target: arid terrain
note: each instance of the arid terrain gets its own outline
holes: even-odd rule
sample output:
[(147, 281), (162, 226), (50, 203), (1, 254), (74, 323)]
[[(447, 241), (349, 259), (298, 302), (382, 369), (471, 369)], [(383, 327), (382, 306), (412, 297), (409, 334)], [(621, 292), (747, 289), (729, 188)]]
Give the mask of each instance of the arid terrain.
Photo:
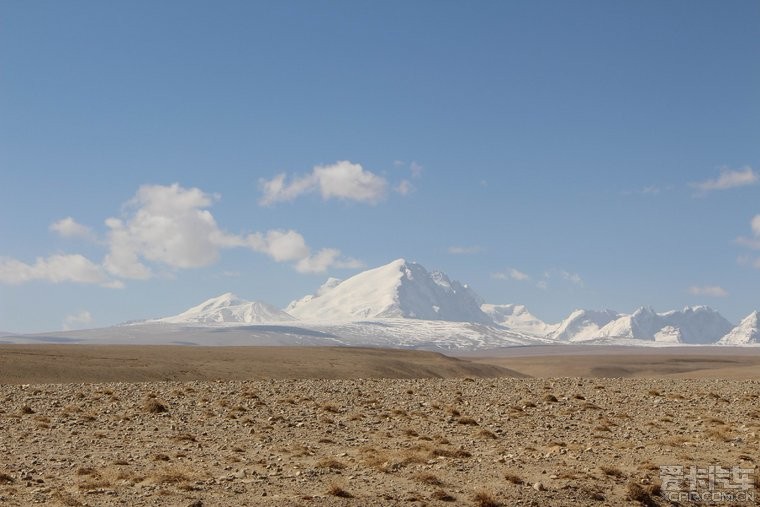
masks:
[(753, 469), (760, 454), (760, 382), (752, 354), (646, 353), (625, 358), (620, 351), (558, 356), (532, 351), (468, 361), (425, 352), (340, 349), (24, 346), (0, 346), (0, 505), (175, 505), (179, 506), (302, 505), (553, 505), (670, 505), (660, 494), (660, 465), (706, 468), (710, 465)]

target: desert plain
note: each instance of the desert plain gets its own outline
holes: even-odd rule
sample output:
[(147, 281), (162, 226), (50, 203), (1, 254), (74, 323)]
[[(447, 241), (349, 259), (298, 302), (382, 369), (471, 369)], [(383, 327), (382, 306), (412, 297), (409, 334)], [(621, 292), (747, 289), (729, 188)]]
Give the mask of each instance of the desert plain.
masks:
[(574, 347), (523, 347), (455, 358), (431, 352), (349, 348), (26, 345), (0, 345), (0, 505), (293, 506), (471, 505), (476, 506), (693, 505), (664, 495), (661, 466), (680, 467), (685, 471), (744, 469), (742, 490), (730, 475), (722, 484), (744, 496), (712, 498), (712, 505), (753, 505), (757, 485), (756, 462), (760, 456), (760, 350), (701, 347), (654, 349)]

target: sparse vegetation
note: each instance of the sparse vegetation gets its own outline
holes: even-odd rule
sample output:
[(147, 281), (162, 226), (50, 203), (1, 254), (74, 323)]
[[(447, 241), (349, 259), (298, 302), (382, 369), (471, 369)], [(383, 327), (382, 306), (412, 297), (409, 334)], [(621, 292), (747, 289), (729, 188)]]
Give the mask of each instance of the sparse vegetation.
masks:
[(317, 462), (315, 466), (318, 468), (323, 468), (335, 470), (341, 470), (346, 468), (347, 466), (346, 464), (336, 459), (332, 458), (326, 458)]
[[(670, 378), (667, 384), (628, 378), (605, 380), (606, 391), (596, 391), (594, 382), (571, 379), (519, 379), (403, 381), (383, 380), (194, 382), (185, 387), (178, 383), (72, 387), (44, 387), (36, 398), (32, 389), (0, 385), (0, 424), (9, 437), (2, 442), (8, 458), (0, 476), (0, 497), (15, 505), (67, 505), (108, 503), (141, 504), (144, 493), (150, 502), (189, 505), (196, 490), (204, 502), (226, 504), (243, 495), (268, 493), (262, 503), (314, 503), (328, 495), (334, 504), (352, 503), (335, 497), (388, 504), (514, 505), (521, 503), (580, 505), (665, 504), (654, 481), (660, 464), (730, 462), (749, 467), (757, 465), (754, 450), (760, 442), (760, 416), (751, 385), (737, 381), (715, 382), (696, 390), (691, 382)], [(73, 459), (42, 460), (48, 442), (57, 442)], [(146, 409), (151, 401), (168, 407), (168, 415)], [(728, 405), (706, 395), (708, 391), (733, 401)], [(34, 415), (21, 414), (23, 405), (34, 407)], [(683, 392), (686, 402), (670, 402)]]
[(518, 485), (522, 485), (524, 482), (522, 478), (516, 474), (510, 472), (506, 472), (504, 475), (505, 480), (512, 484)]
[(621, 478), (625, 475), (623, 471), (617, 467), (611, 466), (603, 465), (599, 467), (605, 475), (617, 478)]
[(168, 408), (165, 404), (160, 402), (153, 397), (149, 397), (144, 403), (144, 408), (147, 412), (155, 414), (164, 413), (168, 412)]
[(431, 498), (441, 501), (446, 502), (455, 502), (457, 498), (443, 490), (437, 490), (431, 494)]
[(327, 493), (330, 495), (343, 498), (353, 498), (353, 495), (338, 485), (333, 483), (328, 489)]
[(473, 501), (476, 507), (500, 507), (503, 505), (495, 499), (493, 495), (485, 491), (481, 491), (476, 493), (473, 497)]
[(415, 480), (424, 484), (432, 485), (437, 486), (442, 486), (444, 483), (439, 477), (434, 474), (427, 472), (418, 473), (413, 476)]
[(629, 482), (626, 489), (626, 499), (638, 502), (645, 506), (656, 506), (657, 504), (653, 497), (660, 495), (660, 487), (656, 485), (643, 486), (635, 482)]

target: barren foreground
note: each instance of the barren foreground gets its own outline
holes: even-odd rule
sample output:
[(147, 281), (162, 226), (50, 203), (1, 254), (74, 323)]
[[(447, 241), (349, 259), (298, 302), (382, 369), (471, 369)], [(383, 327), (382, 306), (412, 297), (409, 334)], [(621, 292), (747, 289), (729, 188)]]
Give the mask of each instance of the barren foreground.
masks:
[(385, 379), (206, 381), (130, 383), (1, 385), (0, 505), (177, 505), (181, 506), (300, 505), (609, 505), (666, 504), (658, 494), (659, 465), (754, 467), (760, 454), (758, 380), (664, 379), (587, 379), (463, 378), (455, 379)]

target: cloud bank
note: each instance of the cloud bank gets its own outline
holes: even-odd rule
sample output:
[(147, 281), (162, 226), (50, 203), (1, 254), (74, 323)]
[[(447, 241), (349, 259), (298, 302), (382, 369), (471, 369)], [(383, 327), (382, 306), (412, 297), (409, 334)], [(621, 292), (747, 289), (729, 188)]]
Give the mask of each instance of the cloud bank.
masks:
[(690, 184), (698, 191), (698, 195), (702, 195), (712, 191), (724, 190), (756, 184), (760, 179), (760, 177), (751, 167), (747, 166), (737, 170), (732, 170), (728, 168), (721, 169), (720, 174), (718, 178)]
[[(375, 204), (383, 200), (386, 196), (389, 184), (386, 179), (370, 171), (366, 170), (359, 164), (355, 164), (349, 161), (339, 161), (334, 164), (314, 167), (311, 173), (302, 176), (288, 177), (285, 173), (281, 173), (269, 180), (263, 179), (259, 182), (263, 194), (259, 202), (263, 206), (268, 206), (280, 202), (292, 201), (306, 194), (318, 192), (324, 200), (336, 199)], [(409, 189), (404, 184), (403, 188), (407, 193)]]
[[(307, 273), (323, 272), (331, 268), (358, 268), (363, 264), (352, 258), (344, 257), (338, 249), (324, 248), (313, 253), (303, 236), (298, 231), (277, 229), (243, 235), (230, 234), (220, 227), (209, 209), (218, 198), (197, 188), (185, 188), (176, 183), (171, 185), (143, 185), (125, 205), (121, 216), (106, 218), (105, 223), (107, 229), (103, 243), (108, 248), (101, 263), (94, 262), (80, 254), (59, 254), (38, 258), (31, 264), (12, 258), (0, 258), (0, 283), (19, 284), (37, 280), (55, 283), (68, 282), (99, 285), (112, 288), (121, 288), (125, 279), (145, 280), (156, 276), (157, 271), (192, 269), (211, 265), (219, 259), (221, 251), (232, 248), (244, 248), (266, 255), (275, 261), (291, 263), (298, 272)], [(69, 216), (51, 224), (50, 230), (64, 237), (94, 239), (95, 235), (90, 228), (80, 224)]]

